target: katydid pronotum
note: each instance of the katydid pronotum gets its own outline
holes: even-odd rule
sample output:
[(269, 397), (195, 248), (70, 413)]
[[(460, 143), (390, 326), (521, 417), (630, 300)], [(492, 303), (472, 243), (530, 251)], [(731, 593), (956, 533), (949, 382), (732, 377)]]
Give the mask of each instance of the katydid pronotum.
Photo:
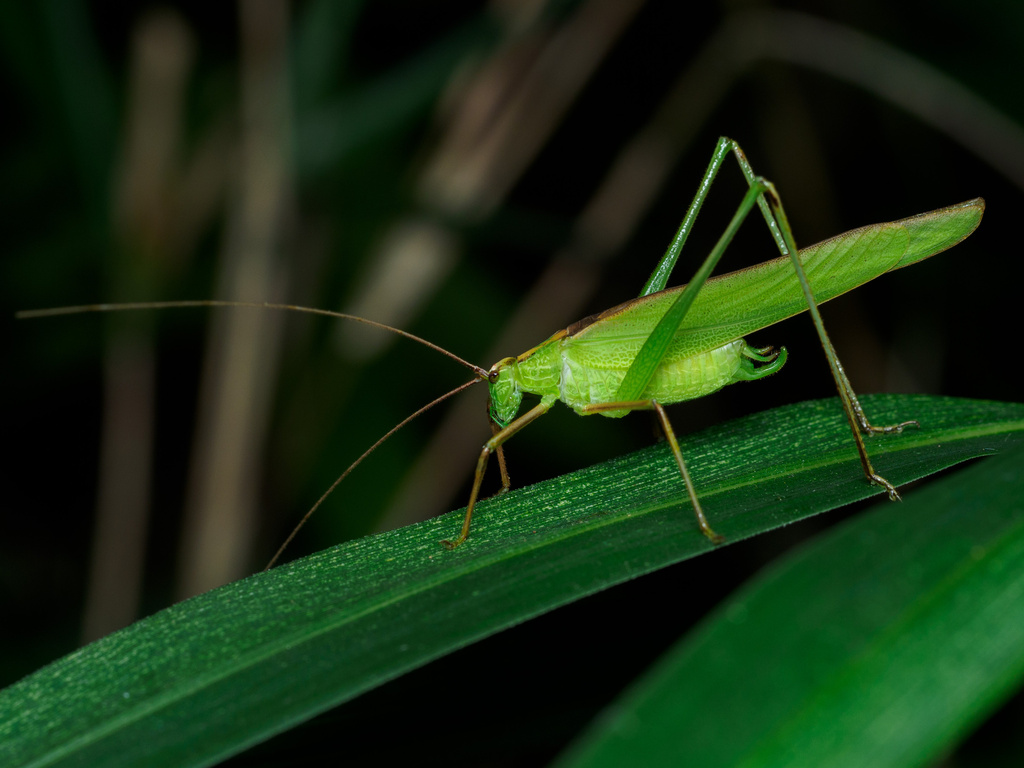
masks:
[[(79, 306), (19, 313), (22, 318), (81, 312), (193, 306), (250, 306), (292, 310), (353, 320), (391, 331), (429, 346), (472, 370), (475, 378), (428, 404), (392, 429), (345, 470), (302, 519), (268, 565), (272, 565), (297, 532), (335, 487), (385, 439), (425, 410), (480, 381), (488, 382), (492, 436), (481, 450), (461, 531), (455, 539), (441, 542), (451, 550), (465, 542), (491, 453), (498, 455), (503, 491), (511, 486), (501, 446), (560, 400), (580, 414), (620, 417), (634, 410), (654, 410), (669, 443), (702, 533), (715, 545), (725, 540), (709, 525), (663, 406), (701, 397), (739, 380), (755, 380), (778, 371), (786, 361), (786, 348), (752, 348), (742, 337), (804, 311), (809, 311), (828, 360), (867, 481), (884, 489), (891, 500), (899, 500), (897, 489), (873, 468), (861, 434), (896, 434), (917, 421), (874, 427), (862, 409), (825, 330), (817, 305), (844, 293), (888, 271), (907, 266), (956, 245), (976, 230), (985, 208), (980, 198), (897, 221), (859, 228), (798, 251), (782, 203), (772, 183), (755, 174), (737, 143), (723, 136), (718, 143), (698, 191), (680, 227), (638, 298), (577, 322), (519, 356), (505, 358), (484, 370), (410, 333), (352, 315), (288, 305), (222, 301), (193, 301)], [(725, 232), (687, 285), (664, 289), (715, 176), (729, 153), (737, 159), (749, 188)], [(718, 278), (708, 279), (744, 219), (757, 204), (782, 256)], [(519, 416), (523, 394), (539, 395), (540, 402)]]

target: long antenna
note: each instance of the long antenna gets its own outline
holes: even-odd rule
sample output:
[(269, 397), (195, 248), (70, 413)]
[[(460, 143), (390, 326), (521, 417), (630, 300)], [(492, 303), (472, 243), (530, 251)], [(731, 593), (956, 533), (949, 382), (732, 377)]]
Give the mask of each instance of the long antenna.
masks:
[(403, 427), (416, 418), (436, 405), (485, 379), (476, 378), (467, 382), (439, 397), (419, 409), (399, 423), (380, 438), (351, 464), (332, 484), (322, 495), (291, 532), (265, 567), (264, 571), (271, 569), (292, 540), (313, 514), (342, 481), (367, 457), (383, 443)]
[(482, 379), (488, 379), (488, 371), (469, 362), (441, 347), (409, 332), (375, 321), (358, 316), (333, 311), (279, 303), (214, 300), (183, 300), (174, 301), (144, 302), (82, 305), (35, 310), (18, 311), (14, 316), (18, 319), (30, 319), (83, 313), (176, 308), (205, 307), (234, 307), (285, 310), (355, 321), (396, 334), (417, 342), (446, 356), (471, 370)]
[(264, 569), (269, 570), (277, 561), (299, 531), (333, 491), (358, 465), (391, 436), (418, 416), (447, 399), (490, 377), (489, 371), (473, 364), (437, 345), (411, 333), (385, 324), (358, 316), (333, 311), (279, 303), (218, 300), (181, 300), (177, 301), (142, 302), (81, 305), (35, 310), (18, 311), (14, 316), (18, 319), (29, 319), (86, 313), (176, 308), (213, 307), (234, 307), (285, 310), (355, 321), (393, 333), (419, 343), (442, 354), (474, 372), (475, 378), (435, 399), (406, 418), (386, 433), (352, 463), (321, 496), (295, 527)]

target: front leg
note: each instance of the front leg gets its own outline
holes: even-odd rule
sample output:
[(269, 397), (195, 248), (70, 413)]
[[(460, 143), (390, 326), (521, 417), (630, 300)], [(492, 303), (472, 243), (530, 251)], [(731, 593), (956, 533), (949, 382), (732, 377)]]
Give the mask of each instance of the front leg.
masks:
[[(443, 540), (441, 544), (451, 551), (465, 542), (468, 536), (474, 508), (477, 501), (490, 455), (494, 452), (499, 452), (499, 463), (503, 460), (501, 446), (511, 437), (527, 425), (548, 411), (558, 398), (546, 395), (539, 404), (510, 423), (507, 427), (496, 430), (491, 438), (483, 447), (477, 463), (473, 486), (467, 507), (461, 532), (455, 540)], [(503, 472), (503, 484), (507, 479), (507, 472)]]

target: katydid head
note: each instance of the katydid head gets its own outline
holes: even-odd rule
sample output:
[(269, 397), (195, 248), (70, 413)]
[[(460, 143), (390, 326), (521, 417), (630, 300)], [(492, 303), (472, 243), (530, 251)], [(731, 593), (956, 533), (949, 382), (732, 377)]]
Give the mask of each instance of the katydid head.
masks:
[(489, 386), (489, 411), (491, 419), (497, 424), (503, 428), (508, 426), (518, 413), (523, 396), (523, 392), (517, 383), (514, 373), (514, 366), (517, 361), (515, 357), (508, 357), (494, 364), (488, 372), (487, 379)]

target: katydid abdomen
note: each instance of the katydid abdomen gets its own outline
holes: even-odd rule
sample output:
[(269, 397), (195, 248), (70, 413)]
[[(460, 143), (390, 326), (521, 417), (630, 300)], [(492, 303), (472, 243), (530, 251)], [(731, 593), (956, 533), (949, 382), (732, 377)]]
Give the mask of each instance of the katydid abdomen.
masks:
[[(638, 350), (644, 338), (616, 339), (614, 344), (596, 345), (567, 334), (559, 334), (510, 365), (512, 375), (521, 391), (539, 395), (553, 395), (580, 414), (591, 413), (585, 409), (595, 404), (609, 402), (621, 383), (635, 355), (628, 354), (628, 347), (635, 346)], [(712, 393), (733, 382), (758, 378), (778, 370), (785, 361), (784, 352), (769, 365), (755, 368), (751, 355), (753, 351), (743, 339), (737, 339), (720, 347), (697, 354), (672, 346), (642, 396), (667, 404), (695, 399)], [(629, 410), (599, 411), (606, 417), (623, 417)]]

